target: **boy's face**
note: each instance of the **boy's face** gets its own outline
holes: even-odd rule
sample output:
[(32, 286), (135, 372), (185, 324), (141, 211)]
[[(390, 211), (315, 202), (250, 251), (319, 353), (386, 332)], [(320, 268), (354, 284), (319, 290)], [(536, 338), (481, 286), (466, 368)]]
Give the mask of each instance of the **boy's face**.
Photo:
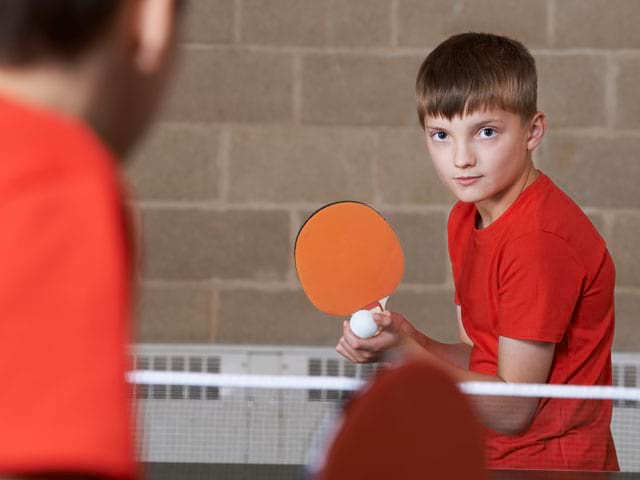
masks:
[(454, 194), (460, 201), (473, 203), (487, 211), (496, 211), (500, 214), (518, 195), (531, 166), (531, 151), (538, 145), (542, 135), (536, 136), (535, 127), (537, 118), (544, 124), (544, 116), (539, 114), (531, 121), (524, 123), (519, 115), (499, 109), (491, 109), (455, 117), (449, 120), (443, 117), (425, 116), (426, 143), (436, 170), (441, 180)]

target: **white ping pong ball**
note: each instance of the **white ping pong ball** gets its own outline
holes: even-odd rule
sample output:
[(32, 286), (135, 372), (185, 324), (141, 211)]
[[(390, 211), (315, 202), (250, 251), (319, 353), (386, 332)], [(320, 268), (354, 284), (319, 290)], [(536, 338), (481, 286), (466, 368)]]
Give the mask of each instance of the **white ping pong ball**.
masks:
[(350, 328), (358, 337), (366, 339), (374, 336), (378, 329), (378, 325), (374, 322), (372, 314), (369, 310), (359, 310), (353, 314), (350, 319)]

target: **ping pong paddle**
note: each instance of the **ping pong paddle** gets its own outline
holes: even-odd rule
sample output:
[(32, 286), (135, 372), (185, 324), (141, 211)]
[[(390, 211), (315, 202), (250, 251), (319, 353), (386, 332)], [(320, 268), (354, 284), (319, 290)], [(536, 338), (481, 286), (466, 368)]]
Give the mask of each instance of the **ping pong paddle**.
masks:
[(355, 334), (363, 338), (372, 337), (378, 329), (371, 316), (371, 312), (384, 310), (388, 298), (396, 289), (402, 278), (404, 267), (404, 257), (401, 245), (394, 231), (381, 214), (367, 204), (351, 201), (342, 201), (323, 206), (309, 217), (298, 232), (294, 249), (295, 265), (302, 288), (313, 305), (319, 310), (333, 316), (351, 316), (350, 325)]
[(472, 405), (447, 375), (436, 367), (425, 362), (415, 361), (394, 368), (381, 370), (348, 404), (339, 428), (325, 456), (319, 480), (363, 480), (396, 478), (407, 479), (423, 478), (457, 480), (485, 480), (489, 477), (484, 467), (483, 429), (472, 411)]

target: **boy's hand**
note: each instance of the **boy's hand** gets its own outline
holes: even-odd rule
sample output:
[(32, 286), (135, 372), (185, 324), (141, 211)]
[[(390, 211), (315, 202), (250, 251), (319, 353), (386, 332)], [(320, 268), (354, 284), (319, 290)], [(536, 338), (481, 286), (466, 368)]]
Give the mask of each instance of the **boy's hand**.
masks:
[(337, 344), (336, 351), (349, 360), (355, 363), (366, 363), (379, 361), (384, 353), (396, 349), (401, 349), (405, 344), (411, 340), (411, 333), (413, 326), (400, 314), (395, 312), (386, 311), (373, 314), (373, 319), (379, 327), (378, 332), (373, 337), (366, 339), (361, 338), (355, 335), (349, 326), (349, 322), (345, 320), (343, 323), (343, 329), (342, 336)]

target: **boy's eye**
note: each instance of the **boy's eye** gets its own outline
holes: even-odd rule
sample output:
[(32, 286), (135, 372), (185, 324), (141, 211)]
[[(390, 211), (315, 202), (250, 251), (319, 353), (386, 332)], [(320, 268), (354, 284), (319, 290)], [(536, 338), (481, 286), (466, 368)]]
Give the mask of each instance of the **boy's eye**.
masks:
[(495, 129), (486, 127), (488, 128), (483, 128), (480, 132), (481, 136), (487, 138), (494, 136), (497, 133)]
[(447, 133), (442, 131), (437, 131), (432, 134), (432, 137), (436, 140), (446, 140), (447, 136)]

